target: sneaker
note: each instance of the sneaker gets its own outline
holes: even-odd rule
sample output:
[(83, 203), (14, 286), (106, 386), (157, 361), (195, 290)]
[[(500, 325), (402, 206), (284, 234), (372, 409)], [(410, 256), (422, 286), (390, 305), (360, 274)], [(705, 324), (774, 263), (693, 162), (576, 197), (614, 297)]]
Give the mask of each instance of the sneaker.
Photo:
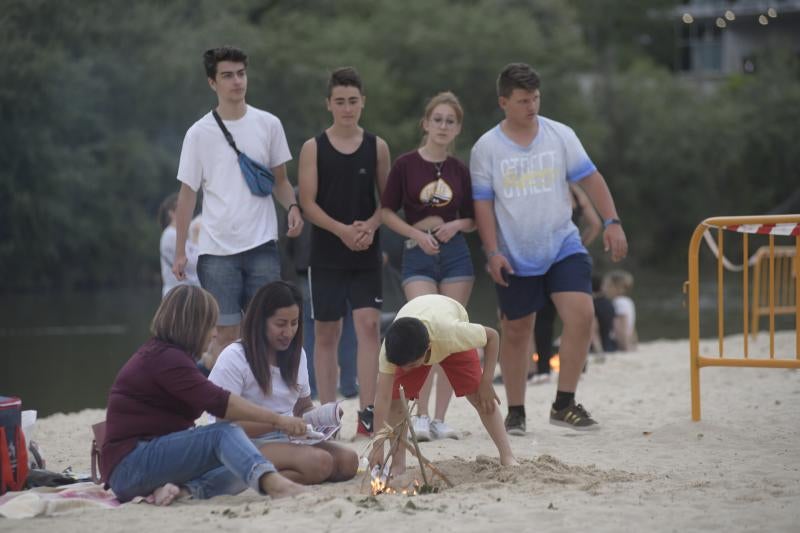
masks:
[(430, 422), (430, 430), (431, 436), (435, 439), (444, 439), (449, 438), (458, 440), (460, 437), (459, 433), (443, 421), (435, 419)]
[(426, 414), (421, 416), (416, 416), (412, 417), (412, 422), (415, 435), (418, 442), (427, 442), (431, 440), (431, 424), (430, 419)]
[(358, 414), (357, 435), (362, 435), (367, 437), (371, 437), (373, 432), (374, 406), (370, 405), (356, 414)]
[(598, 424), (584, 408), (581, 404), (575, 404), (573, 400), (568, 406), (558, 411), (551, 407), (550, 420), (551, 424), (567, 427), (577, 430), (593, 430), (599, 428)]
[(505, 419), (505, 428), (508, 434), (518, 436), (524, 436), (526, 433), (526, 425), (525, 416), (517, 411), (510, 411)]
[(544, 384), (550, 382), (550, 373), (544, 373), (542, 374), (535, 374), (530, 378), (529, 383), (533, 385)]

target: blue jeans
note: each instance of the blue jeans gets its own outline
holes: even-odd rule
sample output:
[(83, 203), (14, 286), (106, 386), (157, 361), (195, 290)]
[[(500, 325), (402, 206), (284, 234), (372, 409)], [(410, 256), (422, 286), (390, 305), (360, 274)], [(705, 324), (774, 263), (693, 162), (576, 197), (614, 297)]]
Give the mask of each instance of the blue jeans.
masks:
[(221, 256), (205, 254), (198, 258), (197, 270), (201, 285), (214, 296), (220, 308), (217, 326), (232, 326), (240, 323), (243, 311), (258, 289), (270, 282), (280, 280), (280, 260), (276, 242), (269, 241), (252, 249), (228, 256)]
[[(338, 363), (340, 368), (339, 383), (340, 392), (346, 397), (353, 397), (358, 394), (356, 353), (357, 343), (353, 321), (352, 310), (348, 308), (347, 312), (343, 318), (343, 324), (338, 353)], [(307, 273), (298, 273), (297, 285), (303, 295), (303, 309), (304, 313), (303, 332), (303, 346), (306, 352), (311, 393), (314, 398), (317, 394), (315, 378), (314, 361), (314, 320), (310, 313), (311, 305)]]
[(113, 470), (108, 482), (120, 502), (126, 502), (137, 496), (147, 496), (157, 488), (167, 483), (185, 487), (195, 499), (205, 499), (224, 494), (236, 494), (250, 487), (261, 493), (259, 481), (264, 474), (278, 472), (273, 464), (265, 459), (239, 426), (226, 422), (220, 422), (165, 435), (148, 441), (141, 441)]

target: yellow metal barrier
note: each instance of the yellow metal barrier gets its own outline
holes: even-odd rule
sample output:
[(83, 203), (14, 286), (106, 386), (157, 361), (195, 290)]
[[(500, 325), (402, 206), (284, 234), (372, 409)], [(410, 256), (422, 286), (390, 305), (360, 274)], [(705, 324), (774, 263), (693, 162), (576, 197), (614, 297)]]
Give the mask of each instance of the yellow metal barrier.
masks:
[[(753, 265), (753, 275), (751, 321), (751, 334), (755, 338), (759, 332), (761, 316), (769, 316), (771, 308), (775, 315), (788, 314), (793, 314), (797, 312), (796, 286), (797, 280), (796, 270), (797, 254), (794, 246), (774, 246), (774, 253), (770, 254), (770, 246), (761, 246), (754, 255), (751, 261)], [(774, 293), (770, 291), (771, 278), (774, 285)], [(773, 305), (770, 304), (770, 295), (773, 299)], [(770, 260), (774, 261), (771, 268)]]
[[(744, 268), (741, 275), (742, 282), (743, 314), (742, 330), (743, 336), (743, 352), (732, 356), (724, 353), (725, 324), (723, 251), (725, 229), (745, 225), (765, 226), (757, 233), (763, 233), (772, 225), (800, 224), (800, 215), (716, 217), (707, 219), (697, 226), (690, 241), (688, 262), (689, 278), (683, 290), (688, 293), (692, 411), (692, 420), (700, 421), (700, 368), (708, 366), (790, 368), (800, 368), (800, 314), (798, 310), (800, 295), (800, 260), (793, 260), (794, 298), (795, 330), (795, 354), (793, 358), (787, 354), (775, 355), (776, 277), (776, 251), (785, 247), (775, 247), (775, 238), (794, 240), (794, 256), (800, 258), (800, 235), (784, 236), (768, 233), (766, 268), (766, 297), (770, 337), (768, 358), (750, 357), (748, 345), (749, 306), (749, 267), (748, 263), (750, 234), (746, 232), (741, 233)], [(714, 357), (700, 355), (700, 282), (699, 249), (704, 232), (716, 227), (717, 235), (717, 308), (718, 354)], [(760, 286), (761, 277), (757, 277), (754, 282)], [(762, 297), (754, 295), (754, 300), (760, 302)]]

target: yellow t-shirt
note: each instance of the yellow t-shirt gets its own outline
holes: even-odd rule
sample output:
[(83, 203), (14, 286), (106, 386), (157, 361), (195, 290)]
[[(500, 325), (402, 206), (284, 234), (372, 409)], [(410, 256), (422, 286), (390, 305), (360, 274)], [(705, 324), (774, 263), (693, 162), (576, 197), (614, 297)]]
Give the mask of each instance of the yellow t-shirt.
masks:
[[(441, 362), (451, 354), (485, 346), (487, 342), (486, 330), (482, 325), (470, 323), (467, 311), (462, 305), (455, 300), (445, 296), (436, 294), (430, 294), (417, 297), (408, 302), (398, 312), (395, 318), (410, 317), (419, 319), (426, 327), (430, 336), (431, 352), (430, 358), (423, 364), (430, 366)], [(381, 348), (379, 359), (379, 373), (394, 374), (397, 367), (386, 359), (385, 342)]]

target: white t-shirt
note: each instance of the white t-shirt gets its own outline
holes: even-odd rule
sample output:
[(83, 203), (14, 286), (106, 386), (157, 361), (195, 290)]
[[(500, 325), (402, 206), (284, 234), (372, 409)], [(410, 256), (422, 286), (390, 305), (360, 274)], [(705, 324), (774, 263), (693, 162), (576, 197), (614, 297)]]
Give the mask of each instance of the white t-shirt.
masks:
[(578, 228), (571, 222), (572, 206), (568, 182), (576, 182), (592, 174), (596, 169), (573, 130), (564, 124), (538, 116), (539, 131), (530, 145), (524, 147), (517, 144), (504, 133), (499, 125), (484, 134), (472, 148), (470, 162), (473, 196), (474, 200), (492, 200), (497, 224), (498, 248), (509, 260), (517, 276), (532, 276), (544, 274), (552, 264), (576, 253), (587, 253), (581, 242)]
[(162, 283), (162, 298), (174, 287), (180, 285), (189, 285), (200, 286), (196, 270), (198, 256), (197, 245), (187, 238), (186, 247), (187, 262), (185, 269), (186, 279), (181, 281), (177, 280), (172, 270), (175, 255), (176, 237), (176, 228), (173, 226), (168, 226), (162, 233), (160, 241), (160, 256)]
[[(258, 197), (251, 193), (242, 174), (236, 153), (227, 141), (210, 111), (189, 128), (183, 141), (177, 178), (195, 191), (203, 188), (203, 223), (199, 240), (199, 253), (226, 256), (249, 250), (278, 237), (277, 217), (272, 196)], [(292, 159), (281, 121), (272, 114), (248, 105), (244, 116), (237, 120), (223, 122), (231, 134), (239, 150), (252, 159), (272, 169)]]
[(616, 315), (625, 317), (627, 326), (626, 335), (629, 339), (635, 330), (636, 314), (635, 305), (632, 299), (627, 296), (619, 296), (612, 299), (612, 301)]
[(281, 415), (292, 416), (294, 406), (299, 398), (310, 396), (310, 389), (305, 350), (301, 350), (301, 356), (299, 366), (296, 388), (291, 387), (282, 379), (279, 367), (271, 366), (271, 394), (267, 395), (263, 393), (246, 359), (243, 345), (237, 341), (227, 346), (220, 354), (209, 375), (209, 380), (217, 385), (258, 405)]

